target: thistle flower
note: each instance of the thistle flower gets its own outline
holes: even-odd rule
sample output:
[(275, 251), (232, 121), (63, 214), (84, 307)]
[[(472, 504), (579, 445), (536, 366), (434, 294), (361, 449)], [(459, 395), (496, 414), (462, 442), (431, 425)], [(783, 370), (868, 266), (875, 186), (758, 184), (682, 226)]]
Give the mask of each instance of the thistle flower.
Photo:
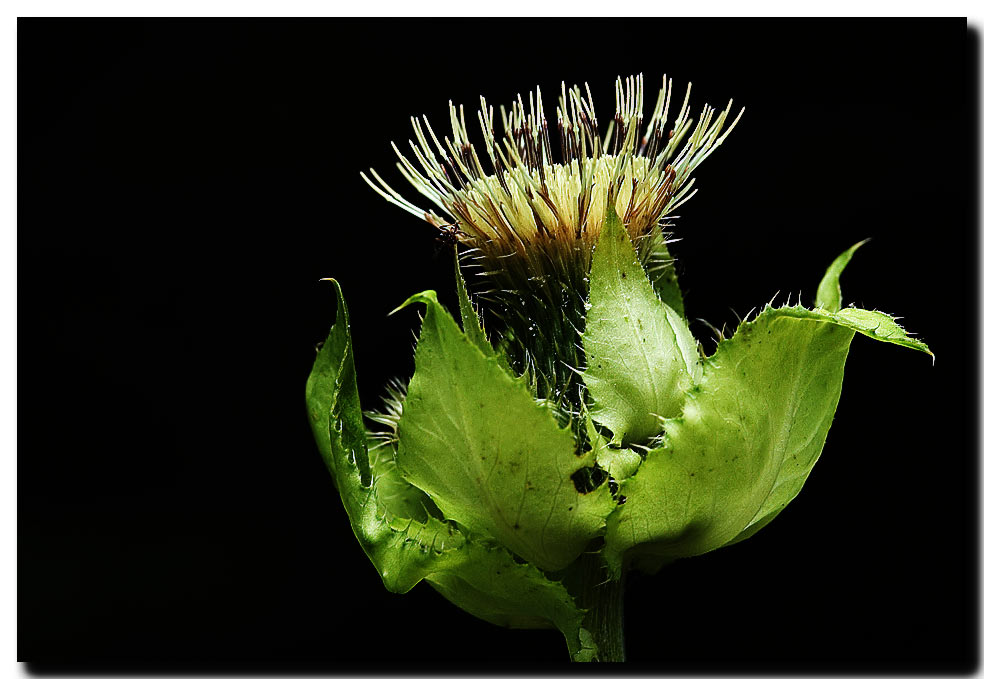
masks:
[(672, 213), (696, 193), (692, 173), (728, 137), (744, 110), (725, 129), (732, 103), (719, 113), (705, 104), (695, 125), (690, 113), (689, 83), (675, 118), (671, 120), (672, 82), (664, 78), (647, 125), (644, 113), (644, 81), (641, 75), (616, 82), (616, 113), (602, 138), (590, 87), (567, 89), (562, 82), (556, 114), (558, 156), (554, 155), (546, 111), (539, 88), (528, 96), (528, 107), (519, 96), (510, 109), (500, 108), (503, 136), (496, 138), (494, 110), (481, 98), (478, 118), (486, 157), (485, 162), (468, 137), (464, 108), (449, 102), (452, 136), (440, 142), (427, 117), (410, 119), (417, 142), (409, 141), (412, 161), (394, 144), (400, 172), (420, 194), (437, 207), (426, 211), (409, 202), (370, 168), (372, 179), (362, 174), (367, 183), (387, 200), (443, 231), (459, 238), (484, 269), (490, 281), (478, 292), (510, 333), (504, 347), (517, 372), (532, 368), (539, 378), (538, 395), (561, 400), (566, 407), (576, 406), (578, 379), (567, 367), (577, 364), (575, 331), (583, 317), (591, 255), (601, 231), (608, 206), (613, 206), (635, 244), (644, 268), (664, 296), (682, 316), (682, 299), (669, 299), (677, 290), (664, 230)]
[(383, 412), (364, 414), (384, 429), (368, 433), (356, 383), (347, 308), (336, 280), (337, 320), (316, 359), (306, 390), (312, 428), (358, 540), (390, 590), (403, 593), (424, 579), (454, 604), (490, 622), (511, 627), (554, 627), (563, 632), (572, 660), (624, 660), (621, 624), (623, 572), (632, 568), (655, 574), (664, 564), (736, 543), (764, 528), (798, 493), (820, 455), (840, 394), (847, 352), (855, 333), (931, 353), (885, 313), (843, 306), (839, 278), (860, 243), (837, 257), (820, 282), (814, 307), (766, 305), (705, 357), (689, 329), (664, 230), (673, 211), (694, 194), (692, 172), (728, 137), (730, 104), (720, 115), (705, 106), (695, 125), (689, 115), (689, 92), (670, 127), (671, 84), (665, 81), (644, 130), (642, 76), (616, 84), (616, 119), (601, 138), (589, 89), (562, 89), (558, 117), (560, 158), (554, 158), (540, 93), (502, 113), (504, 137), (495, 139), (492, 111), (482, 99), (479, 119), (488, 157), (484, 165), (467, 137), (463, 112), (451, 107), (453, 138), (441, 145), (428, 120), (414, 121), (413, 163), (398, 151), (400, 171), (435, 207), (426, 212), (407, 201), (373, 171), (367, 180), (378, 193), (463, 244), (462, 258), (481, 267), (479, 301), (498, 319), (498, 327), (485, 327), (454, 258), (460, 325), (429, 290), (406, 301), (425, 305), (412, 379), (389, 388)]
[[(672, 83), (664, 76), (655, 109), (644, 129), (643, 76), (616, 82), (616, 114), (602, 139), (589, 86), (567, 90), (562, 82), (557, 115), (560, 159), (554, 158), (547, 117), (540, 90), (529, 94), (529, 115), (520, 96), (509, 111), (500, 107), (504, 136), (496, 140), (493, 110), (481, 96), (479, 117), (489, 173), (467, 134), (464, 110), (449, 102), (452, 138), (441, 143), (426, 117), (410, 119), (417, 141), (409, 144), (419, 168), (394, 145), (402, 175), (443, 213), (421, 210), (392, 189), (374, 170), (369, 170), (378, 184), (361, 174), (382, 197), (440, 229), (450, 221), (460, 227), (465, 239), (490, 259), (520, 255), (530, 269), (546, 272), (559, 260), (574, 258), (586, 266), (591, 253), (578, 246), (584, 240), (591, 246), (599, 236), (608, 206), (611, 202), (633, 238), (651, 238), (667, 215), (695, 193), (690, 175), (728, 136), (743, 112), (724, 130), (731, 104), (720, 114), (706, 104), (695, 127), (689, 114), (690, 84), (675, 119), (670, 126)], [(693, 127), (682, 149), (679, 145)]]

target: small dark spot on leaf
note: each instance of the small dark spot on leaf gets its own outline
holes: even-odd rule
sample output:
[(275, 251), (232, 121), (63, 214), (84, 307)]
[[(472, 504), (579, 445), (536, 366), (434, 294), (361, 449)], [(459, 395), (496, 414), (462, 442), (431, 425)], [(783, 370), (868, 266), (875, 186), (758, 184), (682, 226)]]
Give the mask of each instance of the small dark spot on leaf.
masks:
[(627, 499), (625, 495), (620, 495), (617, 499), (616, 501), (618, 505), (624, 505)]
[(520, 529), (520, 525), (517, 523), (515, 523), (513, 527), (514, 529), (518, 530)]

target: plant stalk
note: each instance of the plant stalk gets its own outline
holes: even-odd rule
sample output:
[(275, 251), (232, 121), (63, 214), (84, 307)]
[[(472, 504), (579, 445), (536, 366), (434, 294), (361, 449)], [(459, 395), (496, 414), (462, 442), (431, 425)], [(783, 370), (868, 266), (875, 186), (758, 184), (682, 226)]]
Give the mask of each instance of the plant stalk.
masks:
[(597, 659), (602, 662), (625, 662), (625, 650), (623, 626), (624, 618), (624, 599), (625, 577), (616, 581), (610, 580), (603, 561), (598, 554), (584, 554), (575, 562), (566, 581), (579, 606), (588, 610), (582, 625), (591, 635), (597, 647)]

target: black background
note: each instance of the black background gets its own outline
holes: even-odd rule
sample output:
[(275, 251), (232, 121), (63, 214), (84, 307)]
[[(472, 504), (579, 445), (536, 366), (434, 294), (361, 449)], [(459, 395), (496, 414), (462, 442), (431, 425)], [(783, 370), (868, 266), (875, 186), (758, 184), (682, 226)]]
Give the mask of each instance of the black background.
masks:
[[(738, 546), (672, 565), (657, 577), (629, 576), (626, 608), (628, 657), (661, 670), (969, 670), (977, 663), (976, 409), (976, 183), (975, 50), (963, 20), (319, 20), (87, 20), (19, 20), (19, 658), (47, 663), (210, 661), (270, 661), (270, 672), (350, 661), (348, 668), (414, 669), (414, 661), (443, 662), (567, 659), (558, 632), (503, 630), (468, 616), (423, 584), (403, 597), (388, 593), (357, 544), (308, 429), (302, 393), (315, 348), (334, 320), (334, 296), (322, 276), (339, 278), (349, 303), (363, 404), (374, 406), (387, 378), (411, 374), (414, 312), (385, 316), (412, 293), (429, 287), (451, 300), (450, 256), (436, 252), (431, 228), (376, 197), (357, 175), (372, 166), (403, 189), (388, 142), (406, 143), (410, 114), (426, 114), (444, 134), (448, 98), (475, 109), (480, 93), (497, 105), (540, 84), (547, 101), (566, 83), (590, 82), (601, 120), (611, 116), (615, 76), (646, 72), (651, 107), (663, 72), (694, 85), (694, 102), (748, 107), (729, 141), (696, 173), (700, 193), (682, 210), (675, 248), (689, 315), (722, 326), (779, 293), (809, 303), (825, 267), (841, 250), (869, 236), (842, 279), (846, 301), (896, 314), (935, 349), (936, 359), (857, 336), (848, 360), (843, 397), (822, 457), (801, 495), (766, 531)], [(695, 323), (697, 337), (711, 347), (710, 331)]]

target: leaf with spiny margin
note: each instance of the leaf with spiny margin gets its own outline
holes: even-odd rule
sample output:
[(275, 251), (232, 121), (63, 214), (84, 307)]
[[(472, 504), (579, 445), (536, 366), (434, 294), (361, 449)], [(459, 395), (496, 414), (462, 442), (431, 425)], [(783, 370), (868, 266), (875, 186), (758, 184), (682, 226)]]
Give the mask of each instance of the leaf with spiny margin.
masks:
[[(879, 340), (897, 344), (933, 355), (927, 345), (911, 337), (895, 323), (895, 319), (881, 312), (864, 310), (851, 307), (844, 309), (840, 308), (841, 302), (839, 278), (854, 252), (868, 240), (856, 244), (840, 255), (828, 269), (818, 289), (817, 304), (826, 307), (807, 312), (802, 317), (808, 318), (817, 313), (826, 315), (838, 324)], [(812, 465), (808, 468), (801, 468), (798, 473), (787, 475), (782, 483), (778, 483), (761, 510), (745, 529), (727, 544), (734, 544), (750, 537), (770, 523), (801, 490), (811, 469)], [(802, 308), (796, 307), (789, 311), (793, 314), (801, 314)]]
[(851, 307), (843, 308), (839, 280), (842, 273), (856, 250), (871, 239), (867, 239), (856, 244), (837, 257), (827, 270), (817, 290), (817, 308), (809, 313), (819, 313), (829, 315), (832, 321), (878, 340), (900, 345), (933, 355), (926, 344), (914, 338), (896, 323), (896, 319), (882, 312)]
[(808, 317), (810, 313), (819, 314), (829, 321), (854, 330), (862, 334), (877, 340), (902, 346), (934, 356), (932, 352), (925, 343), (913, 337), (896, 323), (896, 319), (880, 311), (860, 309), (853, 307), (845, 307), (836, 312), (831, 313), (819, 308), (811, 312), (803, 309), (803, 317)]
[(469, 298), (464, 283), (456, 248), (454, 254), (454, 263), (457, 295), (462, 323), (462, 328), (466, 337), (487, 356), (493, 356), (495, 352), (482, 327), (477, 313)]
[(519, 564), (503, 548), (489, 549), (479, 540), (468, 545), (480, 558), (473, 558), (455, 569), (436, 572), (427, 577), (427, 581), (445, 597), (467, 612), (491, 623), (506, 627), (528, 629), (556, 627), (565, 635), (571, 659), (579, 661), (591, 661), (594, 655), (594, 643), (589, 634), (581, 626), (585, 612), (577, 606), (576, 601), (560, 582), (547, 579), (541, 570), (530, 564)]
[[(856, 250), (871, 239), (867, 239), (856, 244), (840, 255), (829, 267), (818, 288), (817, 305), (821, 307), (807, 314), (816, 313), (832, 313), (837, 323), (878, 339), (932, 354), (926, 345), (913, 339), (890, 317), (880, 312), (851, 308), (843, 309), (839, 281), (840, 276)], [(728, 544), (734, 544), (750, 537), (770, 523), (801, 490), (813, 465), (808, 468), (801, 468), (798, 474), (787, 475), (783, 483), (778, 483), (761, 510), (745, 529)], [(794, 307), (791, 313), (798, 313)]]
[(586, 364), (584, 382), (593, 401), (591, 416), (613, 433), (613, 440), (618, 443), (644, 443), (663, 429), (659, 418), (677, 416), (683, 403), (683, 393), (690, 388), (699, 374), (697, 344), (682, 318), (658, 297), (638, 260), (627, 231), (614, 210), (609, 210), (592, 258), (589, 283), (589, 298), (583, 342)]
[(858, 248), (867, 243), (871, 239), (866, 239), (857, 243), (838, 256), (828, 268), (818, 287), (816, 295), (816, 307), (831, 312), (835, 312), (842, 308), (842, 298), (840, 284), (840, 276)]
[(319, 448), (336, 485), (356, 537), (390, 591), (404, 593), (424, 578), (454, 604), (481, 618), (508, 627), (543, 627), (552, 625), (564, 633), (571, 658), (590, 659), (595, 646), (581, 625), (585, 613), (560, 583), (550, 580), (532, 564), (518, 564), (506, 550), (490, 541), (468, 538), (452, 524), (429, 515), (430, 499), (393, 471), (392, 447), (387, 444), (366, 452), (366, 437), (356, 384), (346, 306), (338, 282), (333, 280), (337, 299), (336, 321), (317, 357), (305, 389), (310, 422)]
[(620, 571), (622, 555), (631, 548), (648, 558), (664, 559), (696, 555), (724, 546), (746, 528), (764, 508), (773, 490), (801, 472), (808, 472), (821, 451), (840, 394), (844, 365), (853, 332), (832, 323), (819, 323), (795, 317), (785, 309), (767, 309), (752, 322), (741, 324), (734, 336), (719, 343), (716, 353), (705, 362), (703, 381), (688, 394), (681, 417), (667, 421), (663, 446), (650, 451), (636, 474), (621, 485), (620, 492), (628, 499), (609, 516), (604, 557), (615, 572)]
[(705, 362), (704, 379), (688, 393), (682, 416), (667, 422), (664, 444), (649, 454), (637, 473), (620, 487), (627, 501), (609, 516), (605, 552), (610, 567), (618, 571), (624, 551), (642, 544), (636, 551), (656, 559), (696, 555), (749, 537), (767, 524), (798, 494), (821, 452), (839, 398), (847, 352), (855, 331), (928, 353), (928, 347), (912, 339), (900, 340), (901, 327), (890, 328), (881, 313), (852, 309), (831, 313), (798, 307), (766, 308), (754, 321), (740, 325), (734, 336), (719, 343), (717, 352)]
[(431, 290), (410, 298), (404, 305), (422, 301), (427, 307), (415, 356), (415, 373), (410, 382), (399, 428), (398, 467), (409, 482), (425, 491), (448, 518), (488, 535), (524, 559), (546, 570), (560, 570), (576, 558), (590, 539), (600, 534), (613, 502), (605, 488), (584, 495), (578, 492), (571, 477), (576, 470), (594, 465), (593, 453), (577, 458), (575, 440), (569, 428), (560, 429), (548, 405), (535, 402), (524, 381), (505, 372), (494, 357), (486, 356), (465, 336)]
[[(332, 279), (337, 299), (336, 322), (318, 354), (306, 386), (306, 398), (310, 423), (321, 453), (330, 471), (357, 539), (380, 574), (387, 589), (401, 593), (409, 590), (464, 541), (459, 532), (423, 512), (422, 492), (386, 473), (381, 481), (371, 466), (355, 375), (348, 323), (348, 311), (338, 283)], [(389, 506), (384, 506), (383, 499), (389, 499)]]
[(683, 297), (673, 261), (670, 255), (664, 238), (661, 234), (657, 243), (651, 246), (652, 250), (649, 255), (646, 270), (653, 288), (662, 301), (677, 313), (682, 319), (686, 320)]
[[(882, 341), (895, 344), (933, 355), (925, 344), (908, 336), (902, 328), (896, 324), (892, 318), (880, 312), (852, 308), (845, 308), (835, 313), (831, 314), (821, 309), (811, 311), (798, 307), (784, 309), (790, 317), (794, 317), (824, 322), (831, 322)], [(816, 459), (808, 465), (784, 465), (775, 487), (764, 505), (745, 529), (728, 544), (734, 544), (750, 537), (763, 528), (776, 517), (787, 504), (799, 494)]]

